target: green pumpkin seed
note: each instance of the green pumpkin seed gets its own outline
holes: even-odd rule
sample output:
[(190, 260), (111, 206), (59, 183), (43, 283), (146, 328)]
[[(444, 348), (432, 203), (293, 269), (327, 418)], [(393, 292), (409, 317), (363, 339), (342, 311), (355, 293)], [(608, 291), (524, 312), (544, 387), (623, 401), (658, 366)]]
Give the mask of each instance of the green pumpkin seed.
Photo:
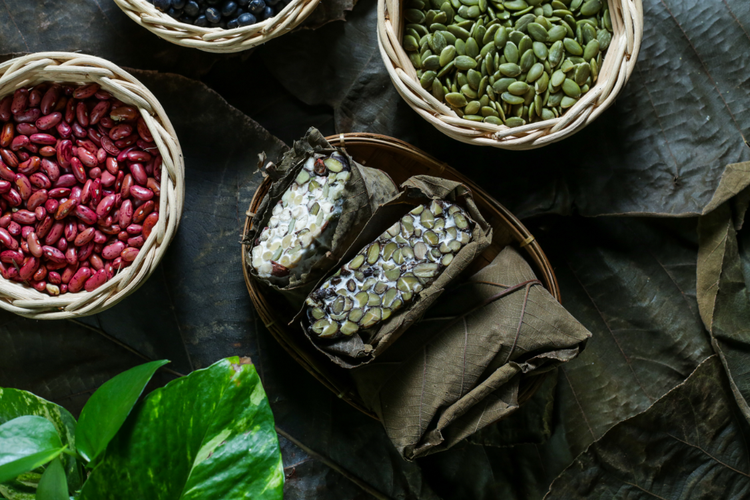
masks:
[(550, 82), (553, 88), (557, 88), (561, 86), (564, 82), (566, 78), (566, 74), (561, 70), (558, 70), (553, 73)]
[(507, 126), (512, 128), (522, 126), (526, 124), (525, 120), (521, 118), (515, 117), (510, 117), (506, 119), (505, 123)]
[(533, 83), (541, 77), (544, 72), (544, 66), (540, 63), (535, 63), (529, 70), (526, 79), (526, 83)]
[(572, 0), (571, 4), (570, 5), (570, 9), (571, 11), (575, 11), (579, 9), (583, 3), (583, 0)]
[(483, 106), (481, 109), (481, 115), (485, 118), (489, 116), (498, 116), (498, 115), (497, 111), (493, 108), (489, 106)]
[(423, 22), (425, 19), (425, 14), (421, 10), (415, 9), (405, 9), (404, 15), (407, 21), (418, 24)]
[(473, 58), (476, 58), (479, 54), (479, 47), (476, 40), (472, 36), (466, 40), (466, 56)]
[(541, 24), (534, 22), (529, 23), (527, 27), (529, 35), (536, 41), (540, 42), (544, 42), (548, 41), (549, 37), (549, 33)]
[(494, 38), (500, 28), (500, 24), (493, 24), (487, 28), (486, 32), (482, 38), (482, 44), (485, 45), (491, 42), (494, 42)]
[(519, 54), (517, 46), (511, 41), (506, 43), (503, 54), (505, 58), (508, 63), (518, 63), (519, 58)]
[(444, 48), (441, 52), (439, 58), (439, 65), (442, 67), (453, 61), (456, 56), (456, 49), (453, 45), (449, 45)]
[(420, 82), (421, 86), (425, 89), (430, 89), (434, 80), (436, 77), (435, 71), (427, 71), (420, 77)]
[(430, 55), (422, 60), (422, 66), (424, 69), (433, 71), (437, 70), (441, 67), (439, 57), (434, 55)]
[(528, 50), (532, 49), (533, 45), (533, 41), (532, 40), (528, 35), (524, 35), (520, 41), (518, 45), (519, 53), (522, 54), (526, 52)]
[(466, 98), (460, 93), (449, 93), (445, 95), (446, 102), (452, 106), (462, 108), (466, 106), (467, 102)]
[(501, 119), (497, 116), (486, 116), (483, 121), (486, 123), (489, 123), (495, 125), (502, 125), (503, 123)]
[(516, 81), (514, 78), (501, 78), (494, 83), (492, 87), (494, 92), (499, 94), (504, 92), (508, 90), (509, 86)]
[(604, 14), (603, 17), (603, 24), (606, 29), (611, 32), (613, 31), (610, 14), (609, 10), (607, 9)]
[(548, 109), (543, 107), (541, 115), (542, 120), (547, 120), (554, 119), (555, 117), (554, 113)]
[(464, 109), (464, 113), (469, 114), (477, 114), (481, 108), (481, 104), (477, 101), (472, 101), (468, 103)]
[(416, 53), (409, 53), (409, 58), (413, 65), (414, 65), (415, 69), (421, 69), (421, 58), (420, 54)]
[(451, 22), (455, 14), (455, 10), (450, 3), (451, 2), (445, 2), (441, 5), (440, 10), (445, 13), (446, 13), (447, 19), (450, 23)]
[(509, 32), (507, 28), (503, 26), (498, 29), (495, 35), (494, 40), (495, 47), (499, 50), (504, 49), (505, 45), (509, 39)]
[(470, 99), (475, 99), (478, 97), (478, 93), (473, 89), (472, 89), (470, 85), (466, 84), (461, 87), (460, 92), (465, 96)]
[(554, 68), (558, 66), (562, 60), (564, 53), (564, 48), (562, 40), (558, 40), (550, 47), (548, 59), (551, 67)]
[(562, 85), (562, 89), (565, 94), (569, 97), (578, 98), (581, 96), (581, 90), (579, 85), (573, 80), (566, 78)]
[(545, 43), (539, 42), (533, 42), (532, 48), (537, 59), (544, 61), (548, 58), (548, 49)]
[(437, 74), (438, 78), (442, 78), (446, 75), (450, 73), (451, 73), (455, 66), (453, 62), (454, 61), (451, 61), (442, 68)]
[(506, 63), (500, 65), (498, 69), (501, 74), (510, 77), (515, 77), (521, 74), (521, 68), (517, 64), (511, 63)]
[(501, 95), (501, 99), (509, 104), (513, 105), (522, 104), (524, 103), (524, 98), (519, 96), (514, 95), (508, 92), (506, 92)]
[(548, 88), (549, 82), (549, 78), (548, 73), (544, 72), (541, 76), (535, 83), (535, 90), (537, 94), (542, 94), (546, 92)]
[(602, 29), (597, 31), (597, 39), (599, 42), (600, 50), (603, 51), (607, 50), (611, 42), (612, 35), (606, 30)]
[(525, 35), (521, 32), (516, 30), (514, 30), (509, 32), (509, 40), (513, 42), (518, 46)]
[(521, 58), (519, 66), (520, 66), (522, 72), (526, 72), (530, 70), (530, 69), (536, 62), (536, 58), (532, 49), (529, 49), (524, 52)]
[(600, 51), (600, 44), (598, 39), (592, 39), (586, 46), (583, 55), (583, 60), (588, 61), (597, 57)]
[(406, 36), (405, 36), (403, 45), (405, 50), (414, 52), (419, 50), (419, 44), (415, 38), (412, 36), (408, 35)]
[(597, 14), (601, 10), (602, 6), (602, 2), (599, 0), (587, 0), (582, 6), (580, 11), (581, 15), (588, 17)]
[(465, 55), (466, 51), (465, 50), (465, 43), (461, 38), (457, 39), (454, 45), (455, 46), (457, 55), (462, 56), (460, 55)]
[(447, 27), (449, 32), (455, 36), (458, 39), (465, 41), (470, 37), (470, 33), (467, 30), (456, 25), (451, 25)]
[(518, 96), (522, 96), (526, 94), (530, 88), (528, 84), (524, 82), (517, 81), (508, 86), (508, 92), (514, 95)]
[(575, 40), (571, 38), (564, 38), (563, 42), (565, 49), (571, 54), (577, 56), (581, 56), (583, 53), (583, 49), (579, 43)]
[(584, 45), (588, 44), (591, 40), (595, 39), (597, 35), (597, 31), (594, 27), (587, 23), (582, 25), (582, 44)]
[(447, 42), (444, 37), (440, 31), (437, 31), (432, 34), (432, 41), (431, 46), (434, 54), (439, 54), (447, 46)]
[(596, 82), (598, 75), (599, 69), (598, 65), (595, 60), (592, 59), (590, 63), (591, 73), (591, 78), (592, 82)]
[(546, 104), (549, 107), (553, 108), (559, 105), (565, 95), (561, 92), (558, 92), (550, 94), (549, 98)]
[(560, 106), (564, 109), (567, 109), (573, 106), (577, 101), (577, 99), (567, 96), (566, 96), (562, 98)]
[(516, 22), (514, 26), (515, 30), (521, 32), (526, 32), (529, 24), (535, 21), (535, 14), (527, 14), (520, 17)]
[(567, 30), (563, 27), (558, 25), (548, 31), (548, 37), (546, 41), (553, 43), (564, 39), (567, 34)]
[(510, 0), (503, 3), (504, 8), (510, 11), (520, 11), (528, 8), (528, 4), (523, 0)]
[(471, 57), (467, 55), (462, 55), (455, 57), (454, 62), (456, 68), (463, 71), (476, 68), (477, 64), (476, 60)]
[(589, 63), (582, 63), (577, 66), (575, 72), (574, 79), (576, 83), (580, 86), (584, 85), (589, 78), (591, 74), (591, 69)]

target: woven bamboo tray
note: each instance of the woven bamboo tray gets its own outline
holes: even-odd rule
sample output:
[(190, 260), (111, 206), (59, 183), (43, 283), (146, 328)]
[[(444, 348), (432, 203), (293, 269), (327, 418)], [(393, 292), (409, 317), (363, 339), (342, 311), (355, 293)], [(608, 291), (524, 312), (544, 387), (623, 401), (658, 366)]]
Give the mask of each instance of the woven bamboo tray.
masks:
[[(493, 242), (466, 272), (472, 274), (490, 263), (505, 246), (512, 244), (522, 247), (528, 260), (545, 287), (556, 299), (560, 300), (559, 288), (552, 267), (536, 240), (516, 217), (475, 183), (452, 168), (405, 142), (378, 134), (352, 133), (327, 138), (332, 145), (345, 148), (356, 161), (364, 165), (382, 169), (399, 185), (413, 175), (424, 174), (446, 178), (464, 183), (472, 190), (475, 202), (487, 221), (493, 228)], [(246, 261), (247, 247), (242, 245), (242, 263), (245, 280), (252, 301), (259, 315), (276, 340), (285, 348), (294, 359), (324, 385), (341, 398), (368, 415), (378, 418), (367, 409), (357, 393), (349, 371), (336, 366), (312, 346), (295, 325), (286, 325), (295, 314), (284, 300), (267, 292), (248, 274)], [(519, 400), (523, 403), (532, 396), (543, 380), (543, 375), (529, 378), (522, 382)], [(254, 214), (272, 184), (266, 178), (258, 188), (250, 204), (249, 212)], [(249, 230), (252, 218), (247, 217), (243, 234)]]
[(439, 101), (429, 92), (421, 87), (414, 68), (401, 43), (405, 24), (402, 14), (402, 3), (398, 0), (378, 0), (378, 38), (381, 56), (397, 91), (416, 112), (440, 131), (455, 139), (466, 143), (515, 150), (533, 149), (561, 140), (578, 132), (594, 120), (612, 104), (632, 73), (637, 59), (643, 35), (643, 10), (641, 0), (608, 0), (613, 27), (613, 35), (596, 83), (578, 102), (558, 118), (528, 124), (513, 128), (481, 122), (474, 122), (461, 118), (446, 104)]
[(95, 82), (115, 98), (138, 108), (149, 129), (162, 156), (161, 192), (158, 222), (131, 265), (123, 269), (113, 278), (92, 292), (83, 291), (52, 297), (25, 285), (0, 278), (0, 308), (34, 319), (64, 319), (95, 314), (113, 306), (138, 288), (148, 278), (163, 256), (178, 227), (184, 203), (184, 164), (182, 152), (174, 130), (165, 112), (153, 94), (139, 81), (113, 63), (97, 57), (74, 53), (58, 52), (43, 52), (12, 59), (0, 65), (0, 98), (16, 90), (49, 81), (77, 84)]
[(114, 0), (117, 5), (135, 22), (164, 39), (178, 45), (195, 48), (208, 52), (219, 53), (231, 53), (243, 51), (264, 43), (290, 31), (299, 25), (317, 6), (320, 0), (293, 0), (276, 16), (249, 26), (230, 29), (200, 27), (184, 23), (158, 10), (148, 0)]

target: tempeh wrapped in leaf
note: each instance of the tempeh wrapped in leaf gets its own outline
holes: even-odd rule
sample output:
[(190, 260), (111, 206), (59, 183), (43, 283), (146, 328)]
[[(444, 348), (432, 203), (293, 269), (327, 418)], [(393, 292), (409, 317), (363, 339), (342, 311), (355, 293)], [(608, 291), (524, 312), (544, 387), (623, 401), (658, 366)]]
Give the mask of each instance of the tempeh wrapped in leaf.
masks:
[(458, 205), (442, 200), (434, 200), (426, 204), (417, 206), (361, 251), (307, 298), (307, 315), (313, 333), (320, 337), (329, 338), (350, 336), (359, 331), (375, 327), (405, 306), (409, 305), (416, 294), (431, 284), (452, 261), (454, 257), (471, 239), (471, 230), (474, 224)]
[(388, 175), (377, 169), (365, 167), (353, 161), (344, 150), (333, 148), (316, 129), (311, 128), (303, 139), (295, 142), (292, 149), (284, 154), (279, 166), (269, 163), (263, 173), (275, 180), (254, 215), (245, 242), (248, 247), (248, 274), (283, 294), (294, 308), (299, 308), (315, 284), (339, 262), (378, 207), (397, 194), (397, 188)]
[(464, 270), (490, 244), (492, 231), (475, 206), (469, 189), (459, 183), (429, 176), (415, 176), (403, 183), (404, 192), (384, 206), (362, 232), (357, 243), (360, 250), (334, 274), (319, 285), (306, 299), (305, 307), (299, 316), (306, 335), (317, 348), (340, 366), (351, 368), (368, 363), (381, 353), (417, 320), (450, 282)]

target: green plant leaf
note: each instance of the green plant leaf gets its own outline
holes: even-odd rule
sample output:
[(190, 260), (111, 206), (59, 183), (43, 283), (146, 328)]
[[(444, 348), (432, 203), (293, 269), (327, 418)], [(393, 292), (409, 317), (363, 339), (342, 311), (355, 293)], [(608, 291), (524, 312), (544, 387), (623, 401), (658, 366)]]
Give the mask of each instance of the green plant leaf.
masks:
[(719, 360), (714, 355), (699, 366), (687, 380), (658, 401), (644, 413), (618, 424), (580, 456), (554, 481), (546, 498), (571, 500), (575, 499), (648, 498), (674, 499), (683, 498), (697, 499), (746, 498), (750, 495), (750, 453), (748, 449), (750, 428), (737, 409)]
[(59, 459), (55, 459), (47, 466), (45, 471), (40, 479), (36, 495), (36, 500), (69, 500), (68, 489), (65, 473), (62, 464)]
[(60, 454), (64, 449), (56, 429), (49, 421), (42, 417), (36, 416), (22, 416), (0, 425), (0, 483), (8, 481), (23, 473), (31, 471), (45, 464)]
[(91, 397), (82, 410), (76, 430), (76, 441), (79, 453), (90, 462), (94, 461), (105, 449), (110, 441), (121, 427), (149, 381), (158, 368), (168, 363), (168, 360), (158, 360), (134, 367), (120, 374), (103, 384)]
[[(29, 392), (16, 389), (0, 388), (0, 424), (21, 416), (32, 415), (43, 417), (52, 423), (60, 437), (62, 445), (75, 452), (75, 436), (76, 422), (74, 417), (64, 408), (56, 404), (41, 398)], [(61, 458), (71, 490), (79, 489), (82, 484), (81, 473), (76, 458), (72, 456), (64, 455)]]
[(229, 358), (170, 383), (154, 391), (138, 404), (117, 436), (112, 440), (102, 461), (92, 472), (82, 490), (81, 499), (128, 499), (137, 498), (223, 500), (250, 498), (257, 500), (282, 499), (283, 475), (280, 451), (272, 414), (259, 377), (253, 364), (240, 364), (240, 358)]

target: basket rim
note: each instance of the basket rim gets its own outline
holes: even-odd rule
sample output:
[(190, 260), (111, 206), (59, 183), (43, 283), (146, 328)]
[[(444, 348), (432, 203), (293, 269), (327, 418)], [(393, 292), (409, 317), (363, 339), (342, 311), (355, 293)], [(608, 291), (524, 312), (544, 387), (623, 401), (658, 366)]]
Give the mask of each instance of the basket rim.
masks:
[(410, 107), (429, 123), (449, 137), (465, 143), (515, 150), (533, 149), (559, 141), (580, 131), (611, 105), (632, 74), (639, 53), (643, 35), (643, 13), (642, 0), (607, 0), (611, 12), (616, 13), (613, 17), (613, 38), (602, 65), (600, 76), (604, 74), (608, 78), (601, 78), (578, 102), (559, 117), (549, 120), (531, 123), (513, 128), (481, 122), (474, 122), (461, 118), (446, 104), (439, 101), (423, 88), (416, 77), (416, 72), (401, 42), (404, 21), (400, 17), (404, 2), (397, 0), (378, 0), (377, 33), (380, 54), (392, 82), (397, 91)]
[(0, 64), (0, 96), (7, 95), (19, 88), (30, 87), (43, 82), (54, 82), (76, 84), (96, 82), (114, 97), (137, 108), (151, 133), (162, 158), (161, 194), (159, 198), (159, 220), (131, 265), (119, 271), (117, 275), (92, 292), (82, 291), (53, 297), (20, 283), (13, 282), (0, 277), (0, 308), (34, 319), (64, 319), (95, 314), (112, 307), (142, 285), (162, 258), (178, 227), (184, 202), (184, 159), (175, 131), (164, 109), (148, 88), (132, 75), (115, 64), (99, 57), (69, 52), (38, 52), (14, 58)]
[(158, 36), (172, 43), (182, 46), (194, 48), (208, 52), (229, 53), (247, 50), (288, 32), (303, 22), (319, 4), (320, 0), (293, 0), (273, 17), (248, 26), (229, 29), (217, 27), (201, 27), (184, 23), (157, 9), (148, 0), (113, 0), (119, 8), (134, 21)]
[[(440, 168), (441, 173), (447, 173), (469, 186), (475, 199), (480, 199), (497, 210), (506, 224), (515, 228), (524, 237), (515, 239), (526, 251), (536, 272), (542, 271), (540, 278), (544, 286), (559, 303), (561, 300), (559, 285), (551, 264), (536, 240), (520, 221), (506, 208), (475, 183), (454, 168), (404, 141), (384, 135), (372, 133), (343, 133), (325, 137), (332, 145), (342, 147), (349, 145), (375, 145), (396, 150), (402, 154), (421, 156)], [(283, 347), (292, 358), (321, 383), (339, 397), (363, 413), (377, 420), (377, 416), (368, 409), (355, 390), (340, 383), (338, 379), (342, 373), (348, 373), (348, 371), (335, 366), (326, 359), (319, 363), (309, 353), (295, 347), (287, 338), (292, 329), (267, 300), (268, 292), (249, 274), (247, 262), (247, 244), (243, 242), (241, 246), (241, 262), (246, 286), (255, 310), (276, 341)], [(270, 187), (271, 180), (265, 177), (252, 197), (243, 227), (242, 236), (246, 235), (251, 225), (254, 214), (253, 209), (257, 208)], [(528, 377), (519, 389), (519, 398), (522, 393), (526, 399), (530, 398), (539, 387), (546, 374), (533, 377)]]

